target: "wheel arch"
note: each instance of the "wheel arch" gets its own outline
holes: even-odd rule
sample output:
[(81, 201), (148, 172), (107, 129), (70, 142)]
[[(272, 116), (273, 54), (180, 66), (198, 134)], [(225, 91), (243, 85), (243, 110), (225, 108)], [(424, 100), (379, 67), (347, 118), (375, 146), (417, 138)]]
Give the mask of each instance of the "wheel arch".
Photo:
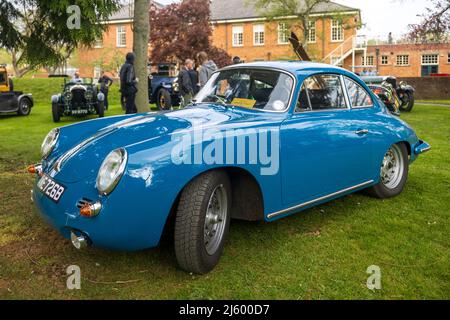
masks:
[(249, 171), (239, 167), (219, 167), (203, 171), (194, 176), (188, 181), (182, 187), (175, 198), (166, 221), (162, 237), (163, 239), (172, 233), (174, 227), (177, 209), (182, 194), (186, 187), (193, 181), (202, 175), (214, 171), (224, 171), (228, 176), (230, 180), (232, 191), (232, 214), (231, 218), (234, 219), (248, 221), (262, 221), (265, 219), (264, 214), (264, 199), (261, 187), (254, 175)]

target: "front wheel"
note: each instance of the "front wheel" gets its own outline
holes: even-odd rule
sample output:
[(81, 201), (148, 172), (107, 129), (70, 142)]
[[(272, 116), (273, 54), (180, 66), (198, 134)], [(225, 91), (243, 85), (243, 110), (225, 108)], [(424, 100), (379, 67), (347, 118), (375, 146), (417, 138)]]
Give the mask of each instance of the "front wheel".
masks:
[(177, 212), (175, 226), (175, 252), (180, 267), (186, 271), (198, 274), (205, 274), (211, 271), (218, 263), (222, 254), (225, 241), (228, 233), (231, 213), (231, 185), (228, 177), (226, 173), (221, 171), (212, 171), (197, 178), (186, 187), (182, 193)]
[(385, 155), (381, 166), (380, 175), (380, 183), (369, 189), (370, 194), (378, 198), (383, 199), (391, 198), (401, 194), (407, 181), (409, 170), (409, 161), (407, 148), (403, 143), (392, 146)]
[(411, 92), (405, 92), (402, 99), (402, 105), (400, 106), (400, 110), (404, 112), (411, 112), (414, 106), (415, 101), (414, 100), (414, 94)]
[(52, 111), (53, 121), (56, 123), (60, 122), (61, 115), (58, 104), (56, 103), (52, 103)]
[(172, 106), (172, 101), (170, 93), (166, 90), (164, 89), (160, 89), (157, 94), (157, 107), (162, 111), (166, 110), (170, 110)]
[(104, 103), (103, 101), (99, 101), (97, 107), (97, 111), (99, 118), (103, 118), (104, 116), (105, 108)]

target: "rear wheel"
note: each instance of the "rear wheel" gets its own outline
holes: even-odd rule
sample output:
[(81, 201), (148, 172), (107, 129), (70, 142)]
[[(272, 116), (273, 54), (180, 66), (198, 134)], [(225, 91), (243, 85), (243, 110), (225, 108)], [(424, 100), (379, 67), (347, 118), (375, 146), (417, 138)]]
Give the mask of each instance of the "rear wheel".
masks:
[(170, 93), (166, 90), (164, 89), (160, 89), (157, 94), (157, 105), (159, 109), (163, 111), (166, 110), (170, 110), (172, 106), (172, 101)]
[(18, 111), (18, 115), (24, 116), (28, 116), (30, 114), (31, 110), (32, 103), (31, 102), (28, 98), (24, 98), (19, 101)]
[(178, 208), (175, 225), (175, 251), (178, 262), (181, 268), (189, 272), (197, 274), (205, 274), (211, 271), (218, 263), (222, 254), (225, 241), (228, 233), (231, 213), (231, 187), (229, 179), (226, 173), (221, 171), (214, 171), (202, 175), (189, 184), (183, 191)]
[(52, 103), (52, 111), (53, 121), (56, 123), (60, 122), (61, 115), (58, 104), (56, 103)]
[(402, 143), (394, 145), (388, 150), (383, 159), (380, 172), (380, 183), (369, 189), (369, 193), (374, 196), (383, 199), (391, 198), (397, 196), (402, 193), (408, 177), (409, 169), (409, 164), (408, 153), (405, 145)]
[(415, 101), (414, 100), (414, 94), (411, 92), (405, 92), (402, 99), (402, 104), (400, 108), (401, 111), (406, 112), (411, 112), (414, 106)]

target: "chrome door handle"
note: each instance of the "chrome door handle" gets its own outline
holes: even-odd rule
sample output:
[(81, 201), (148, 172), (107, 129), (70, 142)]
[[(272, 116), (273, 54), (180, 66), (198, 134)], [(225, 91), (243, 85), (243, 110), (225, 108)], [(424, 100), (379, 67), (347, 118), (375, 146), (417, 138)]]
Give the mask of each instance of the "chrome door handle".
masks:
[(359, 130), (355, 132), (357, 135), (365, 135), (369, 134), (369, 130), (365, 129), (361, 130)]

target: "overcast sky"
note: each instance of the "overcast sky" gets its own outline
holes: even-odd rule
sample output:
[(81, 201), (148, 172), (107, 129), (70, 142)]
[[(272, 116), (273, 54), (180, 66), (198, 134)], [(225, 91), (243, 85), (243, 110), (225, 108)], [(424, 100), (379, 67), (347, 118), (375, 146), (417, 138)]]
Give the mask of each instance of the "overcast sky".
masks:
[[(421, 21), (417, 15), (425, 12), (425, 8), (430, 6), (430, 0), (334, 0), (332, 1), (352, 7), (361, 9), (363, 22), (367, 27), (359, 32), (372, 38), (379, 37), (386, 38), (389, 32), (393, 33), (395, 38), (407, 33), (407, 25)], [(168, 4), (177, 0), (157, 0), (158, 2)]]

